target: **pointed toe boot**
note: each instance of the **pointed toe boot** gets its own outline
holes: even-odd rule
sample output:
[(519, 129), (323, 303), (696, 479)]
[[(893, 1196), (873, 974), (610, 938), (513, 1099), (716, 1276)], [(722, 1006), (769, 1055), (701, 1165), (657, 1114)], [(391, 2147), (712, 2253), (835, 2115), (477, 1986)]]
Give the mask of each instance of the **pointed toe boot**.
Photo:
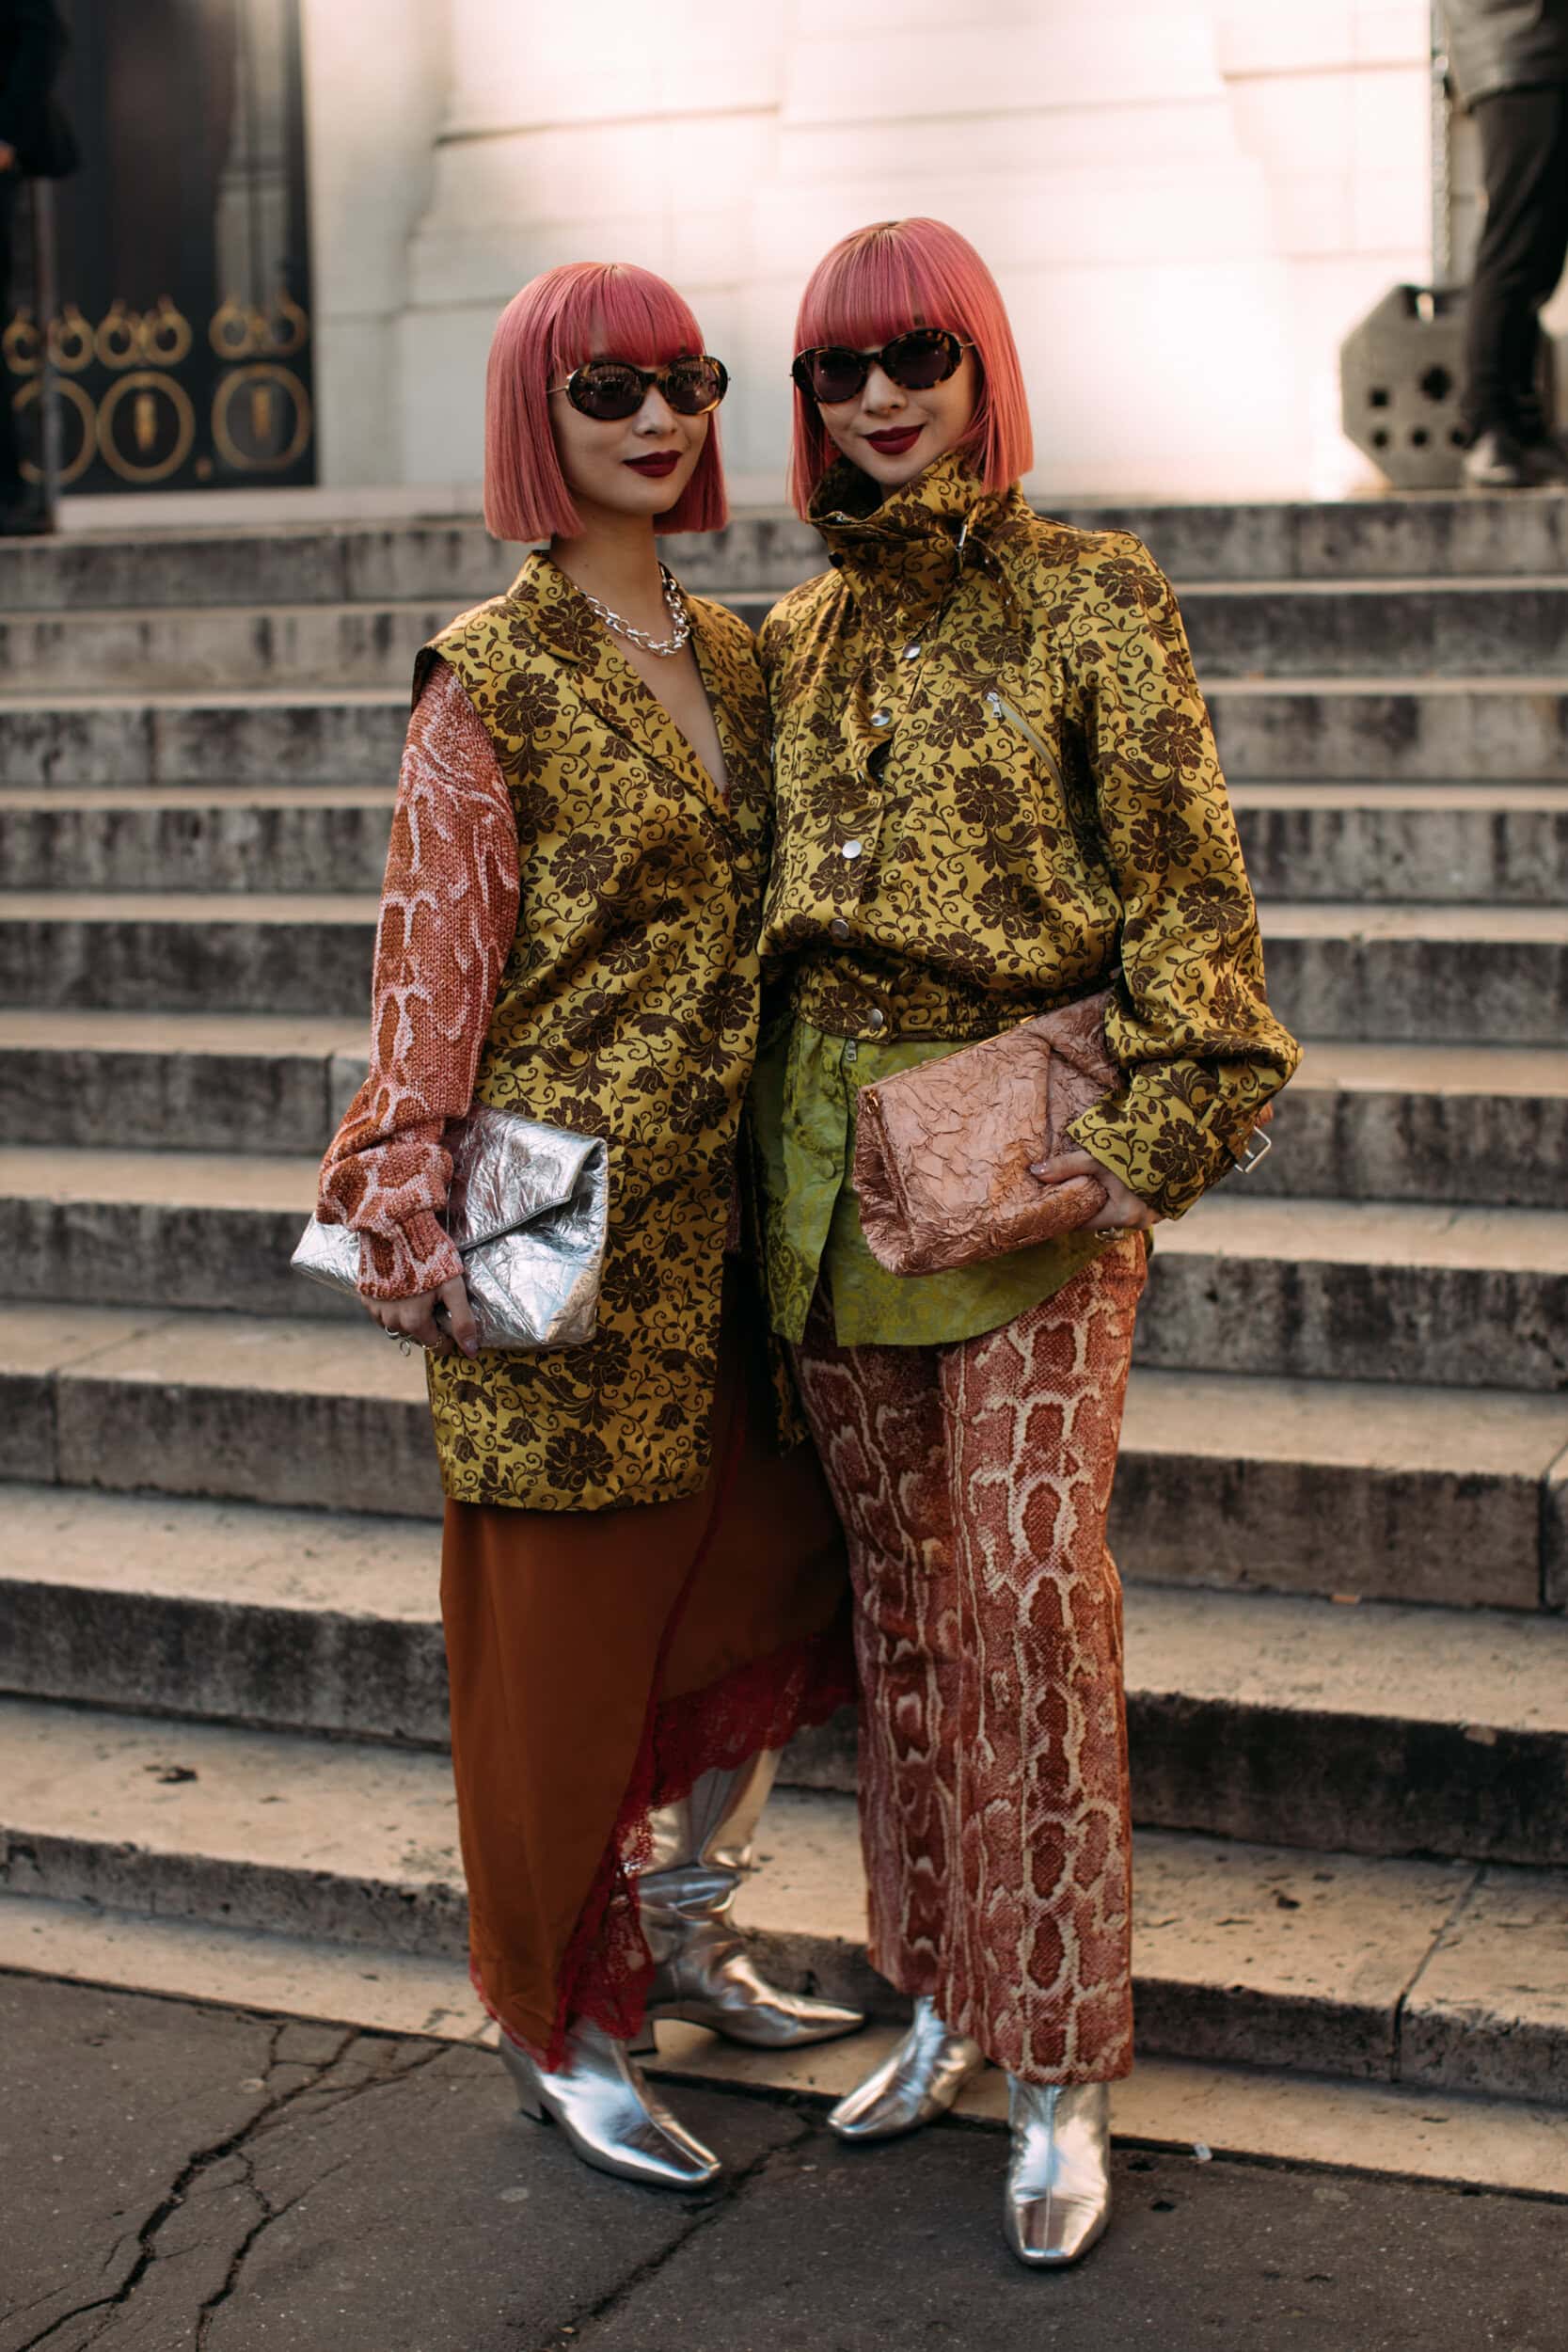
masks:
[(759, 1974), (732, 1921), (736, 1897), (751, 1857), (752, 1839), (777, 1771), (779, 1753), (765, 1750), (736, 1771), (707, 1772), (681, 1803), (656, 1810), (651, 1819), (653, 1851), (637, 1883), (640, 1923), (657, 1969), (645, 2004), (647, 2019), (669, 2018), (703, 2026), (736, 2042), (781, 2050), (818, 2042), (858, 2031), (865, 2021), (859, 2010), (772, 1986)]
[(841, 2138), (855, 2142), (892, 2138), (917, 2129), (951, 2108), (964, 2084), (986, 2062), (976, 2042), (949, 2031), (929, 1996), (916, 1998), (911, 2026), (884, 2060), (829, 2112), (829, 2125)]
[(1035, 2267), (1065, 2267), (1078, 2261), (1097, 2241), (1108, 2224), (1110, 2205), (1109, 2087), (1101, 2082), (1068, 2087), (1026, 2085), (1008, 2077), (1011, 2146), (1005, 2198), (1004, 2229), (1009, 2249), (1021, 2262)]
[(579, 2160), (608, 2174), (642, 2185), (688, 2192), (706, 2187), (720, 2175), (720, 2160), (679, 2123), (650, 2089), (624, 2043), (581, 2022), (571, 2028), (562, 2068), (549, 2072), (503, 2034), (499, 2047), (521, 2110), (537, 2121), (558, 2125)]

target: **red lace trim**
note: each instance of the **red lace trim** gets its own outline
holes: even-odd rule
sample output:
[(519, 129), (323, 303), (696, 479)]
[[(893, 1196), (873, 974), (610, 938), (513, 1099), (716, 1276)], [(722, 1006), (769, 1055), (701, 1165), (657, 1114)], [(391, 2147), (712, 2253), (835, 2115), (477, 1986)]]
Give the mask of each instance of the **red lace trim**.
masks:
[[(575, 1929), (562, 1966), (551, 2035), (546, 2052), (531, 2051), (549, 2070), (562, 2065), (568, 2025), (578, 2018), (593, 2023), (616, 2039), (633, 2041), (640, 2035), (654, 1964), (640, 1926), (637, 1880), (652, 1851), (650, 1813), (685, 1796), (707, 1770), (733, 1770), (761, 1750), (784, 1746), (796, 1732), (826, 1721), (854, 1696), (854, 1674), (847, 1617), (842, 1615), (823, 1631), (735, 1670), (705, 1689), (661, 1704), (651, 1699), (640, 1749), (618, 1816)], [(744, 1438), (743, 1416), (737, 1415), (709, 1520), (662, 1638), (652, 1688), (658, 1689), (667, 1656), (728, 1497)], [(471, 1963), (470, 1976), (483, 2006), (510, 2038), (530, 2049), (501, 2018)]]

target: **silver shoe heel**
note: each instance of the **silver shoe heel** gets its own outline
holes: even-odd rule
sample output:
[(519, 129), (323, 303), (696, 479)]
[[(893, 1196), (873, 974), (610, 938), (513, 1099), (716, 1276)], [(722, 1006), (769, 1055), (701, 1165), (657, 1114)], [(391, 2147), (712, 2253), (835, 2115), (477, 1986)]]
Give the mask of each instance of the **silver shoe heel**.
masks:
[(712, 1771), (701, 1777), (688, 1798), (651, 1815), (652, 1854), (637, 1883), (640, 1923), (657, 1968), (646, 2004), (646, 2016), (695, 2023), (744, 2045), (774, 2049), (803, 2046), (858, 2031), (865, 2021), (857, 2010), (777, 1988), (760, 1976), (732, 1921), (736, 1897), (751, 1858), (752, 1840), (778, 1768), (779, 1751), (761, 1751), (735, 1771)]
[(1027, 2085), (1008, 2076), (1010, 2147), (1004, 2207), (1004, 2228), (1009, 2249), (1030, 2266), (1064, 2267), (1082, 2258), (1103, 2233), (1110, 2213), (1110, 2088), (1102, 2082), (1066, 2087)]
[(867, 2141), (901, 2136), (929, 2122), (952, 2107), (967, 2079), (985, 2064), (983, 2054), (974, 2042), (948, 2031), (930, 1996), (916, 1997), (912, 2024), (888, 2058), (832, 2109), (827, 2120), (832, 2129), (846, 2141)]
[(656, 2096), (627, 2055), (626, 2046), (591, 2025), (579, 2024), (570, 2029), (563, 2065), (548, 2072), (502, 2034), (499, 2048), (521, 2111), (538, 2122), (557, 2124), (580, 2160), (613, 2176), (648, 2185), (688, 2191), (707, 2186), (721, 2171), (720, 2160), (682, 2126)]

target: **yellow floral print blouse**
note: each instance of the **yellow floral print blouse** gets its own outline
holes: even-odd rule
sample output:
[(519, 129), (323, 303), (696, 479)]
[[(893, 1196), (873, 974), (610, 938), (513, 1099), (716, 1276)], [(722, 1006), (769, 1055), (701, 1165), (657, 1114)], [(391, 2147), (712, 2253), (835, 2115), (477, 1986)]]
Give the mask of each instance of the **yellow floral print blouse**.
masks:
[[(1107, 1036), (1126, 1086), (1075, 1121), (1071, 1136), (1164, 1216), (1179, 1216), (1242, 1155), (1259, 1112), (1296, 1068), (1300, 1048), (1269, 1010), (1254, 901), (1173, 591), (1140, 542), (1126, 533), (1091, 533), (1035, 516), (1019, 489), (985, 496), (965, 459), (952, 454), (878, 503), (869, 479), (844, 462), (826, 474), (812, 509), (832, 568), (787, 595), (766, 621), (759, 644), (775, 725), (775, 849), (763, 924), (764, 971), (780, 1011), (755, 1092), (775, 1327), (797, 1337), (821, 1266), (830, 1274), (843, 1339), (934, 1343), (994, 1327), (1061, 1285), (1099, 1245), (1075, 1239), (989, 1267), (898, 1281), (869, 1260), (847, 1191), (853, 1088), (820, 1083), (828, 1058), (811, 1039), (853, 1041), (857, 1083), (881, 1072), (885, 1047), (974, 1041), (1116, 979)], [(818, 1184), (780, 1182), (785, 1165), (832, 1161), (830, 1127), (841, 1137), (834, 1200), (824, 1221)], [(920, 1295), (897, 1313), (885, 1284)]]

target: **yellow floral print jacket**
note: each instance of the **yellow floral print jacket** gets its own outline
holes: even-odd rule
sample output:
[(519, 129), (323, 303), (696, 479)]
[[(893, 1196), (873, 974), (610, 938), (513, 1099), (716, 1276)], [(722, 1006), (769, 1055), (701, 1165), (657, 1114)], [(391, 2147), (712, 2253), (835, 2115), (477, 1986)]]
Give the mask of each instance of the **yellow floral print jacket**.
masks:
[(762, 930), (765, 966), (795, 1017), (829, 1034), (871, 1041), (979, 1039), (1118, 977), (1107, 1035), (1126, 1087), (1075, 1121), (1073, 1137), (1164, 1216), (1180, 1216), (1243, 1152), (1259, 1111), (1295, 1070), (1300, 1049), (1269, 1010), (1254, 901), (1173, 591), (1143, 546), (1128, 533), (1085, 532), (1035, 516), (1018, 488), (985, 497), (966, 461), (950, 455), (874, 507), (868, 478), (842, 461), (825, 476), (813, 508), (833, 568), (785, 596), (766, 622), (758, 644), (774, 713), (776, 842)]
[(749, 630), (721, 606), (689, 597), (693, 643), (714, 713), (731, 784), (727, 803), (678, 729), (555, 564), (534, 555), (508, 593), (459, 617), (426, 648), (416, 675), (416, 700), (432, 656), (449, 663), (491, 738), (515, 818), (519, 854), (518, 920), (477, 1069), (474, 1099), (610, 1140), (610, 1216), (598, 1334), (579, 1348), (430, 1360), (429, 1382), (445, 1492), (462, 1501), (567, 1511), (661, 1501), (700, 1489), (707, 1472), (722, 1274), (739, 1120), (755, 1049), (758, 1003), (757, 935), (770, 834), (765, 694)]

